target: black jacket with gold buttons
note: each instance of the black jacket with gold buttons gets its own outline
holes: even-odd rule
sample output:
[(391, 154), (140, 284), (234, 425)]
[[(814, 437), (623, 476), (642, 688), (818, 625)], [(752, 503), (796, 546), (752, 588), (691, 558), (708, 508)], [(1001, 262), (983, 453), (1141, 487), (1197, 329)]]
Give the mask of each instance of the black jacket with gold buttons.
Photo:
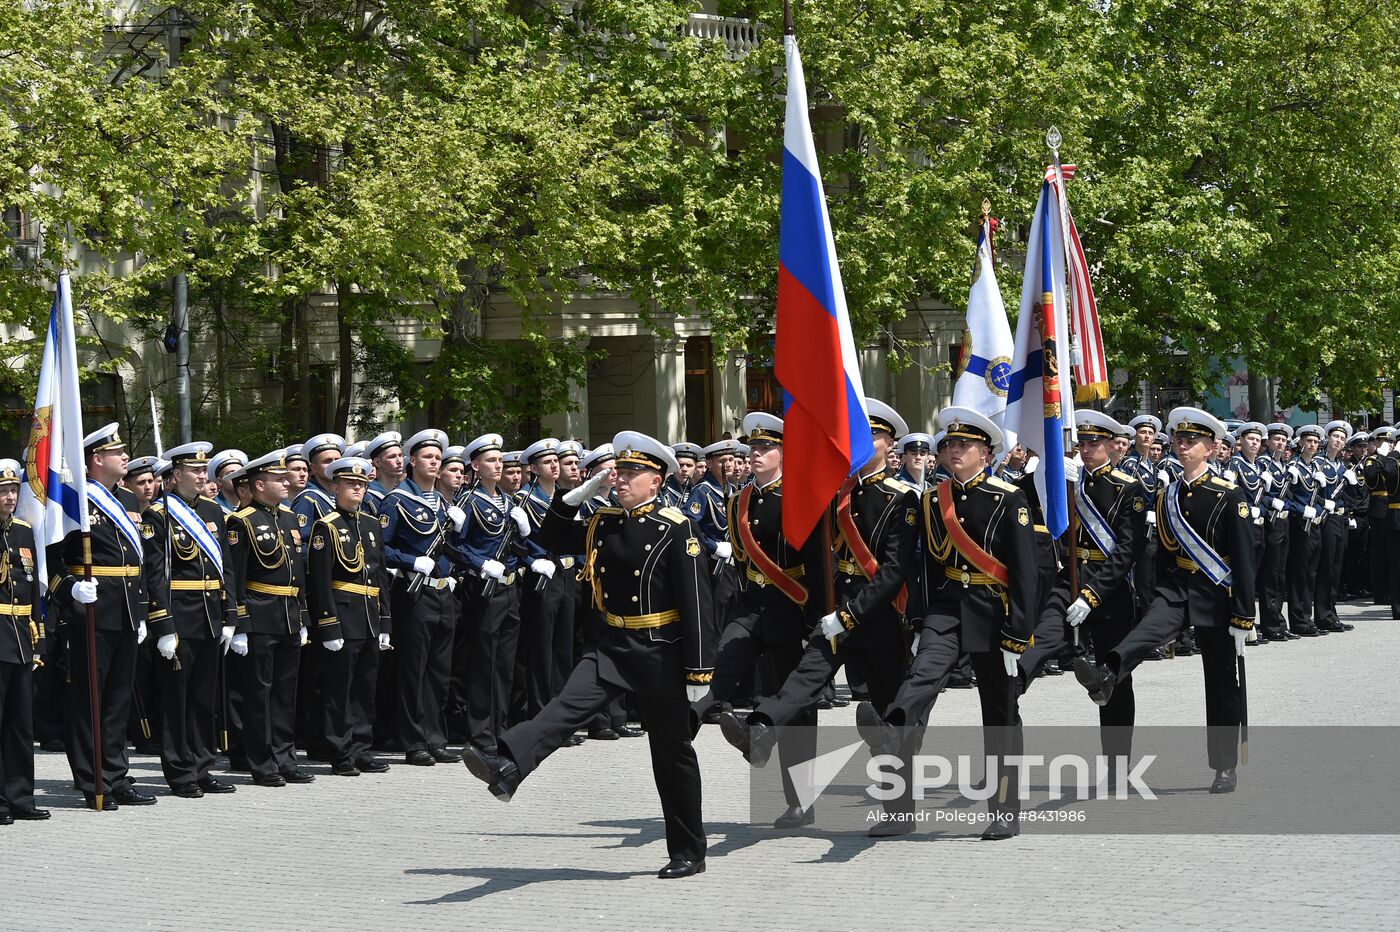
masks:
[[(143, 621), (159, 622), (169, 616), (164, 586), (153, 585), (144, 568), (143, 555), (145, 548), (139, 537), (140, 514), (135, 513), (136, 499), (128, 490), (118, 488), (111, 493), (125, 509), (136, 543), (89, 497), (90, 549), (94, 578), (97, 583), (97, 599), (93, 606), (96, 629), (106, 631), (137, 630)], [(51, 606), (56, 600), (65, 621), (86, 625), (86, 606), (72, 599), (73, 584), (85, 578), (86, 550), (82, 532), (74, 530), (46, 550)]]
[[(1013, 484), (981, 472), (963, 484), (954, 477), (927, 490), (922, 501), (922, 524), (924, 532), (924, 576), (930, 615), (957, 617), (963, 652), (985, 652), (1004, 648), (1018, 653), (1028, 648), (1038, 613), (1040, 589), (1035, 540), (1030, 504), (1022, 491)], [(959, 550), (945, 523), (944, 508), (950, 506), (960, 528), (980, 550), (1005, 567), (1005, 582), (1000, 582), (982, 565)]]
[[(794, 608), (798, 611), (797, 619), (806, 625), (793, 632), (798, 636), (806, 635), (825, 613), (826, 596), (821, 555), (821, 535), (812, 533), (802, 548), (795, 548), (782, 532), (782, 477), (763, 486), (753, 482), (729, 497), (727, 507), (727, 525), (737, 567), (742, 600), (750, 603), (755, 610), (770, 609), (776, 611)], [(797, 585), (788, 587), (806, 594), (803, 600), (795, 601), (776, 584), (760, 566), (758, 558), (749, 551), (744, 539), (747, 532), (765, 557)]]
[(351, 640), (377, 638), (379, 634), (392, 632), (388, 593), (389, 577), (384, 558), (381, 521), (364, 510), (352, 512), (337, 508), (316, 521), (311, 532), (307, 564), (308, 606), (312, 623), (309, 627), (311, 639), (319, 643), (340, 639)]
[[(918, 496), (913, 488), (889, 477), (888, 471), (881, 470), (856, 480), (849, 480), (838, 495), (835, 505), (836, 591), (838, 616), (853, 639), (859, 638), (861, 626), (900, 623), (907, 592), (908, 577), (912, 574), (918, 530)], [(860, 539), (852, 541), (843, 527), (842, 511), (846, 509)], [(874, 572), (870, 572), (858, 557), (861, 550), (875, 559)]]
[[(180, 521), (170, 518), (165, 497), (176, 494), (172, 492), (150, 504), (142, 518), (141, 529), (144, 545), (144, 563), (152, 591), (164, 589), (168, 592), (169, 614), (158, 618), (153, 604), (148, 630), (149, 636), (155, 638), (174, 633), (185, 639), (217, 638), (230, 612), (223, 577), (218, 566)], [(223, 511), (213, 499), (200, 495), (194, 503), (184, 502), (208, 531), (208, 541), (219, 547), (223, 566), (228, 567), (229, 551)]]
[(31, 662), (43, 653), (44, 634), (42, 616), (39, 610), (35, 544), (32, 528), (27, 522), (12, 516), (0, 521), (0, 598), (0, 662), (21, 664)]
[[(1170, 605), (1185, 605), (1186, 624), (1208, 627), (1252, 627), (1255, 614), (1255, 554), (1249, 505), (1241, 491), (1233, 484), (1206, 471), (1189, 483), (1184, 478), (1174, 485), (1159, 487), (1156, 503), (1157, 532), (1159, 536), (1156, 597), (1165, 597)], [(1231, 584), (1227, 587), (1217, 585), (1197, 566), (1174, 535), (1167, 519), (1167, 496), (1173, 488), (1185, 520), (1231, 568)]]
[(600, 677), (622, 688), (649, 695), (683, 697), (685, 686), (711, 682), (717, 638), (707, 560), (697, 527), (680, 511), (651, 502), (629, 511), (611, 506), (599, 508), (586, 523), (575, 520), (578, 507), (567, 505), (558, 490), (539, 531), (542, 545), (554, 553), (584, 553), (586, 562), (579, 578), (590, 586), (593, 603), (605, 622), (595, 652)]
[(1096, 610), (1101, 608), (1117, 620), (1131, 619), (1136, 599), (1128, 576), (1143, 556), (1146, 537), (1146, 508), (1142, 485), (1136, 478), (1106, 463), (1096, 470), (1083, 469), (1080, 481), (1083, 492), (1110, 528), (1116, 542), (1111, 553), (1105, 554), (1091, 534), (1082, 514), (1078, 523), (1079, 589), (1077, 596), (1082, 597)]
[(228, 586), (234, 611), (232, 620), (237, 632), (270, 635), (297, 634), (306, 617), (306, 595), (303, 584), (303, 558), (302, 541), (296, 515), (284, 505), (268, 506), (256, 501), (227, 518), (226, 533), (230, 555), (228, 566)]

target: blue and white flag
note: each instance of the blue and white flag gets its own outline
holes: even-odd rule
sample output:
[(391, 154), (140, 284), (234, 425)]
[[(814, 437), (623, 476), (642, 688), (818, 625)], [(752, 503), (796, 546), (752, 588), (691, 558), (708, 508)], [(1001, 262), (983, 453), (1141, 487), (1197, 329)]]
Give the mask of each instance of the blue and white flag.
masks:
[(89, 531), (89, 523), (78, 368), (69, 275), (65, 272), (59, 276), (45, 342), (32, 425), (26, 455), (26, 481), (21, 487), (18, 513), (33, 526), (36, 548), (36, 564), (41, 588), (48, 584), (45, 548), (64, 539), (72, 530)]
[(969, 296), (960, 373), (953, 387), (952, 405), (970, 408), (990, 418), (998, 427), (1002, 426), (1008, 399), (1012, 369), (1013, 340), (1004, 304), (995, 275), (992, 246), (995, 220), (985, 218), (977, 242), (977, 264)]

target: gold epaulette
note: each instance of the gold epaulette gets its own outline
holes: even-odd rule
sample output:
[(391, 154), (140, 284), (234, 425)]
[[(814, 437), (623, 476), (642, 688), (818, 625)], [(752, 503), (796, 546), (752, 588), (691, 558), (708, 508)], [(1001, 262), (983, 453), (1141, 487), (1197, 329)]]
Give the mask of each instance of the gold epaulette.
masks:
[(1125, 483), (1135, 481), (1135, 477), (1127, 473), (1115, 468), (1110, 471), (1109, 475), (1118, 480)]
[(165, 505), (163, 501), (154, 501), (147, 507), (150, 509), (159, 512), (165, 510)]
[(882, 485), (891, 490), (900, 493), (908, 493), (917, 491), (914, 487), (900, 480), (893, 477), (887, 477), (882, 481)]
[(200, 500), (212, 504), (218, 504), (217, 500), (211, 497), (204, 495), (199, 495), (198, 498)]
[(328, 525), (340, 519), (340, 515), (338, 511), (331, 511), (317, 519), (317, 524), (324, 523)]
[(28, 522), (18, 517), (12, 517), (12, 523), (13, 525), (32, 529), (32, 525)]
[(603, 506), (593, 513), (593, 517), (596, 517), (604, 515), (619, 514), (624, 514), (624, 509), (614, 506)]
[(668, 506), (659, 509), (658, 514), (665, 517), (675, 523), (682, 523), (688, 520), (684, 514), (674, 507)]
[(251, 505), (233, 512), (232, 517), (235, 517), (246, 520), (249, 515), (254, 512), (255, 508)]
[(1212, 476), (1210, 479), (1210, 484), (1217, 486), (1216, 487), (1228, 490), (1232, 490), (1236, 488), (1236, 484), (1217, 476)]
[(1020, 491), (1019, 487), (996, 476), (988, 476), (985, 483), (990, 487), (1005, 492), (1011, 492)]
[(294, 513), (292, 508), (291, 508), (284, 503), (279, 503), (278, 508), (279, 511), (289, 513), (289, 514)]

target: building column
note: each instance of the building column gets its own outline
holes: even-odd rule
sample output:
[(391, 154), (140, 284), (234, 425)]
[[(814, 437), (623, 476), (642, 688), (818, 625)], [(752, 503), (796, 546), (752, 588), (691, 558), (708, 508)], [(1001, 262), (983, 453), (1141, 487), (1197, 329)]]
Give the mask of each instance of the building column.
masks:
[(706, 437), (705, 444), (717, 440), (726, 432), (735, 438), (741, 433), (743, 419), (747, 412), (746, 370), (744, 366), (744, 355), (742, 350), (731, 349), (723, 353), (715, 351), (712, 362), (715, 391), (715, 415), (717, 423), (714, 427), (714, 435)]
[[(652, 346), (654, 357), (654, 384), (650, 398), (639, 397), (637, 407), (639, 411), (651, 408), (655, 413), (653, 435), (659, 441), (669, 444), (685, 439), (686, 433), (685, 378), (685, 343), (683, 339), (655, 337)], [(647, 380), (643, 379), (638, 384), (645, 391)]]
[[(586, 446), (593, 440), (589, 436), (589, 397), (587, 373), (585, 371), (578, 382), (569, 381), (569, 400), (571, 410), (550, 413), (541, 417), (541, 428), (547, 436), (554, 436), (561, 440), (580, 439)], [(586, 334), (582, 338), (581, 349), (587, 349), (590, 339)]]

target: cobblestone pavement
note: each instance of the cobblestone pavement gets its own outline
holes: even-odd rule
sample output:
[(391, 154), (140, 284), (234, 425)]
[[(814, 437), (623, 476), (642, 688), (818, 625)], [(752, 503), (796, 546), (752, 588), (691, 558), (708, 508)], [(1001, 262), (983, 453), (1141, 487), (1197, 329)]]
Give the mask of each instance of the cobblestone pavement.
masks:
[[(100, 815), (83, 810), (62, 755), (39, 755), (40, 803), (54, 810), (53, 820), (0, 828), (9, 891), (0, 928), (23, 929), (281, 929), (464, 927), (491, 929), (605, 928), (615, 930), (924, 928), (959, 922), (1048, 929), (1148, 926), (1231, 928), (1296, 926), (1312, 928), (1396, 927), (1393, 885), (1400, 862), (1400, 837), (1393, 835), (1028, 835), (993, 845), (956, 832), (874, 843), (861, 836), (778, 833), (749, 825), (746, 765), (711, 726), (698, 737), (711, 850), (706, 875), (664, 884), (652, 876), (667, 858), (644, 739), (589, 743), (556, 753), (507, 806), (496, 801), (461, 766), (395, 767), (387, 775), (333, 778), (325, 765), (309, 764), (317, 783), (276, 789), (252, 787), (241, 774), (236, 795), (180, 801), (167, 795), (154, 758), (135, 758), (138, 783), (162, 796), (157, 806)], [(1342, 612), (1356, 631), (1249, 650), (1252, 724), (1400, 724), (1394, 672), (1400, 665), (1400, 627), (1382, 610), (1355, 604)], [(1200, 662), (1194, 657), (1146, 664), (1136, 677), (1138, 724), (1195, 725), (1204, 718)], [(1036, 724), (1091, 724), (1094, 710), (1070, 675), (1038, 682), (1025, 701), (1023, 719)], [(950, 691), (939, 699), (935, 722), (974, 723), (977, 715), (974, 691)], [(852, 707), (824, 714), (824, 721), (852, 723)]]

